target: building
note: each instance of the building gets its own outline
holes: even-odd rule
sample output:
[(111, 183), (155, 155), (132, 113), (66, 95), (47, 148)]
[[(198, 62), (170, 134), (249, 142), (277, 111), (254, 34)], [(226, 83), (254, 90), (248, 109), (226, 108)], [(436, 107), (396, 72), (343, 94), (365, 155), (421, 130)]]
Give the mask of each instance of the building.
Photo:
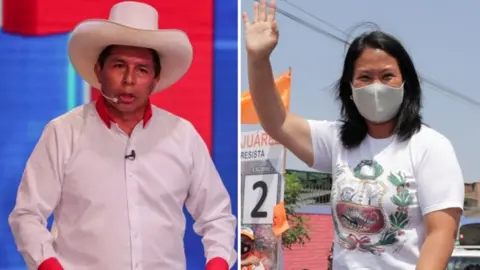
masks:
[(475, 182), (471, 183), (465, 183), (465, 193), (464, 212), (464, 216), (467, 217), (480, 217), (480, 182)]
[(287, 170), (287, 173), (296, 175), (304, 187), (300, 196), (301, 206), (296, 213), (306, 220), (307, 224), (310, 241), (303, 246), (299, 245), (292, 246), (291, 249), (284, 248), (283, 253), (283, 264), (281, 269), (286, 270), (308, 270), (327, 269), (327, 260), (329, 255), (329, 251), (333, 240), (333, 225), (330, 204), (330, 195), (332, 179), (330, 174), (315, 172), (291, 170)]

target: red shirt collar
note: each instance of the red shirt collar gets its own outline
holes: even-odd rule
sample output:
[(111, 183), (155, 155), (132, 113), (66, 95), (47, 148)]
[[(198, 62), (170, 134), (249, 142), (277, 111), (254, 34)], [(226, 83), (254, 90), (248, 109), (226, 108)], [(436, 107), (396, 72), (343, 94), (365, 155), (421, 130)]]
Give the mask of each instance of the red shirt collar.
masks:
[[(111, 126), (111, 122), (115, 122), (114, 120), (110, 115), (105, 104), (105, 99), (102, 95), (97, 99), (96, 104), (96, 109), (99, 116), (102, 120), (107, 126), (109, 129)], [(151, 118), (152, 116), (152, 110), (150, 101), (148, 101), (143, 117), (143, 125), (144, 127)]]

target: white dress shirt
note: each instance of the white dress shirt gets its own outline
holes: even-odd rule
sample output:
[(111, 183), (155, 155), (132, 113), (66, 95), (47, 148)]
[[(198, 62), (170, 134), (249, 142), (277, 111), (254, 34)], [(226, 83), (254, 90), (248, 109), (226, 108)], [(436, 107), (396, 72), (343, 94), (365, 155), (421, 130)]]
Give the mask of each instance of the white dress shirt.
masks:
[[(24, 257), (29, 270), (37, 269), (47, 258), (57, 258), (65, 270), (157, 270), (161, 269), (186, 270), (183, 241), (185, 226), (185, 217), (182, 210), (185, 205), (195, 219), (194, 230), (202, 237), (207, 261), (216, 258), (222, 258), (232, 267), (236, 260), (234, 246), (236, 219), (232, 214), (230, 198), (214, 166), (205, 144), (190, 122), (151, 105), (151, 119), (140, 122), (129, 137), (114, 123), (102, 121), (102, 117), (98, 104), (92, 103), (79, 107), (51, 121), (46, 127), (28, 161), (19, 187), (16, 206), (8, 219), (18, 248)], [(46, 229), (47, 219), (54, 212), (56, 237)], [(135, 150), (135, 158), (128, 159), (124, 157)]]

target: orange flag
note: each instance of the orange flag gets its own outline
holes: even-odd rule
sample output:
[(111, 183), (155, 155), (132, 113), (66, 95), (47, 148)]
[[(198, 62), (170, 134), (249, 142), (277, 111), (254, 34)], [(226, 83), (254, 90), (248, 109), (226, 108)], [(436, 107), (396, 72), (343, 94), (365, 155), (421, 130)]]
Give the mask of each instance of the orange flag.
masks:
[[(241, 96), (241, 124), (259, 124), (259, 120), (256, 113), (249, 91), (245, 91)], [(290, 101), (291, 79), (291, 68), (289, 71), (280, 76), (276, 81), (276, 87), (281, 96), (284, 105), (287, 110), (289, 110)]]
[(281, 202), (275, 206), (274, 209), (274, 215), (272, 228), (275, 236), (277, 237), (282, 235), (285, 231), (289, 229), (289, 225), (287, 219), (285, 207), (284, 202)]

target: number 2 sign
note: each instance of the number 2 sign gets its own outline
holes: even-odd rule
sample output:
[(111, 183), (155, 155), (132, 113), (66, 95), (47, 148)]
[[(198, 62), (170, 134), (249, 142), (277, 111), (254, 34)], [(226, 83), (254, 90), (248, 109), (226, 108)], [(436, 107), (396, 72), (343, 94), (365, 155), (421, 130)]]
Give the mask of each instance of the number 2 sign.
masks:
[(255, 175), (246, 175), (244, 180), (243, 201), (243, 207), (242, 224), (272, 224), (273, 220), (273, 210), (278, 200), (280, 175), (276, 172), (275, 174)]

